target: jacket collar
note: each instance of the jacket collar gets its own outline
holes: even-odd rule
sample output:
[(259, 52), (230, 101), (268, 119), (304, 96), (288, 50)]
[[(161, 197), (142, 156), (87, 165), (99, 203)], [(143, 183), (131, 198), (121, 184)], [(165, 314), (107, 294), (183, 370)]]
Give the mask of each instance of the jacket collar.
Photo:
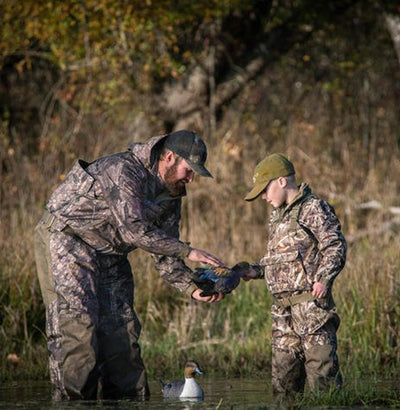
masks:
[(130, 151), (143, 163), (146, 168), (151, 169), (153, 168), (158, 159), (158, 155), (161, 149), (162, 141), (166, 138), (168, 134), (157, 136), (152, 137), (144, 143), (133, 143), (128, 147), (128, 151)]
[(286, 213), (290, 212), (291, 209), (298, 204), (303, 202), (312, 194), (311, 189), (308, 184), (304, 183), (302, 183), (299, 187), (299, 191), (295, 198), (288, 204), (286, 206), (282, 206), (282, 216)]

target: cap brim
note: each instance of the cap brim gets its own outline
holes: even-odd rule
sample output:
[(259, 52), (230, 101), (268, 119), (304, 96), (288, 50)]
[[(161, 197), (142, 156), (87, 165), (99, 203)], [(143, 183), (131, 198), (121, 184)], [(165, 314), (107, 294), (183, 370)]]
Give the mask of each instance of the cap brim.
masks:
[(262, 192), (268, 184), (269, 183), (264, 183), (262, 184), (256, 184), (249, 193), (245, 196), (244, 200), (249, 201), (251, 201), (257, 198)]
[(213, 178), (212, 174), (202, 165), (196, 164), (190, 161), (186, 160), (186, 161), (191, 168), (192, 168), (194, 172), (200, 175), (200, 176)]

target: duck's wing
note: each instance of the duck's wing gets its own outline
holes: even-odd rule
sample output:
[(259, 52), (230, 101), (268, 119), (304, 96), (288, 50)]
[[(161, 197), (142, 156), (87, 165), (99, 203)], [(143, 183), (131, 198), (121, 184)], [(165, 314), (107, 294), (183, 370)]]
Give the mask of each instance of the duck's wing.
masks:
[(226, 277), (222, 277), (215, 285), (215, 290), (216, 292), (220, 292), (226, 294), (230, 293), (239, 285), (240, 281), (240, 276), (233, 272), (230, 276)]
[(164, 384), (162, 388), (162, 393), (164, 398), (170, 398), (179, 397), (183, 390), (183, 389), (185, 382), (182, 380), (174, 380)]
[(217, 293), (214, 288), (215, 286), (215, 282), (217, 279), (215, 275), (211, 269), (200, 268), (196, 268), (191, 274), (192, 279), (198, 288), (202, 290), (201, 296), (209, 296)]

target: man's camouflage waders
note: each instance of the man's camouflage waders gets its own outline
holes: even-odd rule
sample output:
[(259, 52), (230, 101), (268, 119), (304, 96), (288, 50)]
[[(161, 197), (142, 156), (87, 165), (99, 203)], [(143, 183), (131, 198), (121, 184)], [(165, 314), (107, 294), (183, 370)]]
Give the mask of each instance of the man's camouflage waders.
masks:
[(99, 381), (103, 398), (114, 399), (148, 396), (149, 392), (145, 368), (142, 361), (138, 341), (140, 333), (140, 324), (133, 307), (134, 293), (133, 277), (127, 258), (128, 253), (139, 247), (151, 253), (157, 269), (162, 277), (175, 288), (190, 295), (197, 287), (190, 281), (190, 270), (182, 260), (190, 250), (189, 246), (179, 240), (179, 229), (181, 197), (171, 197), (157, 172), (158, 162), (156, 147), (165, 136), (151, 138), (146, 144), (133, 144), (128, 151), (104, 157), (89, 164), (79, 160), (68, 174), (62, 184), (55, 190), (46, 206), (46, 211), (35, 232), (35, 253), (40, 284), (46, 310), (46, 329), (50, 359), (50, 376), (55, 390), (54, 399), (96, 399)]
[(77, 238), (62, 232), (49, 232), (45, 222), (41, 221), (36, 228), (35, 237), (35, 250), (38, 262), (37, 267), (41, 289), (45, 302), (47, 323), (46, 332), (48, 341), (50, 376), (55, 389), (54, 396), (55, 400), (66, 399), (96, 399), (97, 395), (98, 381), (101, 380), (103, 399), (115, 399), (123, 397), (146, 397), (149, 393), (145, 368), (140, 355), (140, 348), (137, 342), (140, 334), (140, 324), (133, 307), (133, 277), (126, 257), (120, 256), (96, 255), (96, 251)]
[[(341, 382), (337, 352), (336, 332), (340, 322), (331, 293), (333, 281), (344, 266), (346, 254), (346, 243), (341, 231), (341, 227), (332, 207), (312, 194), (308, 186), (303, 184), (297, 197), (288, 207), (274, 210), (271, 216), (267, 253), (260, 261), (260, 276), (265, 277), (269, 289), (275, 298), (271, 309), (272, 317), (272, 376), (273, 390), (277, 395), (303, 391), (306, 379), (311, 389), (316, 390), (333, 386), (338, 386)], [(311, 295), (312, 287), (315, 282), (324, 283), (328, 288), (328, 294), (325, 298), (316, 300)]]

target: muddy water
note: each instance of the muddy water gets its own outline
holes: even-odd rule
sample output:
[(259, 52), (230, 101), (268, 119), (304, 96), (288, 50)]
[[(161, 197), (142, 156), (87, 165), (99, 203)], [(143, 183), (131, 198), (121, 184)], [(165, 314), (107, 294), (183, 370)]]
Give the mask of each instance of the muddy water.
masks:
[[(189, 410), (206, 409), (279, 409), (291, 407), (276, 406), (273, 402), (271, 391), (268, 380), (252, 379), (215, 379), (203, 377), (198, 379), (205, 392), (205, 397), (203, 401), (192, 401), (166, 400), (162, 398), (159, 384), (155, 381), (150, 382), (151, 398), (145, 402), (138, 402), (125, 400), (88, 402), (78, 401), (57, 403), (51, 402), (51, 390), (48, 382), (34, 382), (26, 383), (20, 382), (0, 385), (0, 409), (14, 409), (18, 408), (25, 409), (85, 409), (89, 408), (114, 409), (175, 409)], [(330, 410), (335, 408), (329, 405)], [(347, 407), (340, 406), (341, 410)]]

